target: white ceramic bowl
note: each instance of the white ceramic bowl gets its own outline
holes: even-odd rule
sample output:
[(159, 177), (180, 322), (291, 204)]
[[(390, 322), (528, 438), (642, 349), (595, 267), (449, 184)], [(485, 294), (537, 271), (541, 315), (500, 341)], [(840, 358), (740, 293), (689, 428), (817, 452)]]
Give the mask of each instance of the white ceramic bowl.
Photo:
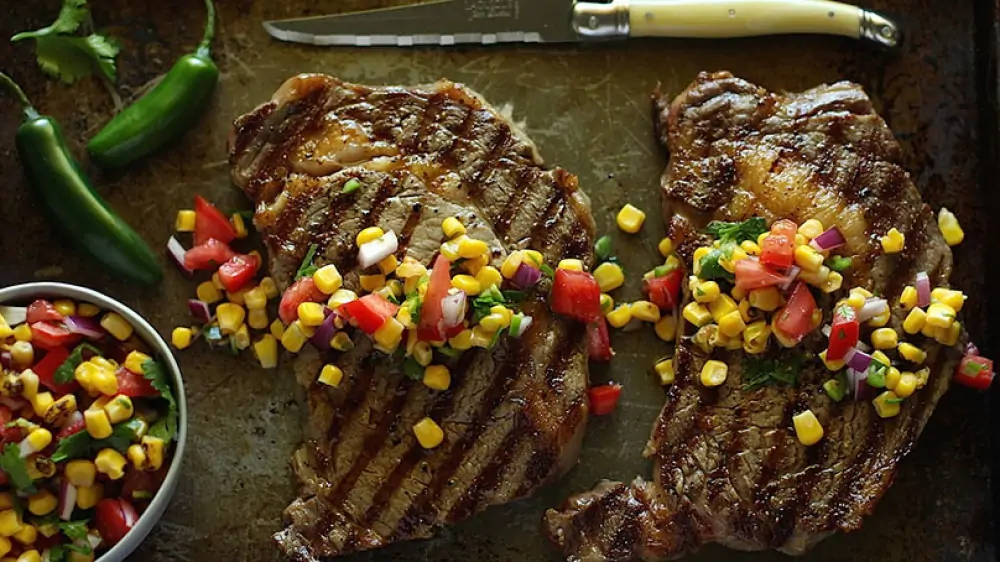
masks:
[(170, 377), (174, 395), (178, 405), (178, 436), (173, 448), (171, 461), (165, 480), (148, 507), (125, 538), (98, 558), (98, 562), (121, 562), (138, 547), (161, 518), (175, 491), (180, 475), (180, 471), (187, 435), (187, 419), (186, 400), (181, 373), (170, 348), (150, 324), (127, 306), (103, 294), (84, 287), (54, 282), (38, 282), (0, 288), (0, 304), (7, 305), (25, 306), (37, 298), (67, 298), (96, 305), (104, 310), (118, 313), (133, 326), (138, 337), (148, 344), (166, 366)]

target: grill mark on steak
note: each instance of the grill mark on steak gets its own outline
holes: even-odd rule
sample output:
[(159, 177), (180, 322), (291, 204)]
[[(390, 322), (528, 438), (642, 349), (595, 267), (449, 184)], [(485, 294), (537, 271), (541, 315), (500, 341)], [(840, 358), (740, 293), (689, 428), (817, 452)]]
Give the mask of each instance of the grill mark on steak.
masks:
[[(931, 375), (927, 386), (905, 401), (897, 418), (879, 419), (869, 401), (832, 403), (819, 387), (831, 374), (814, 360), (799, 369), (797, 388), (768, 387), (745, 391), (739, 354), (716, 351), (713, 356), (730, 364), (727, 382), (714, 390), (701, 387), (697, 377), (705, 357), (695, 352), (690, 337), (682, 333), (676, 348), (676, 375), (644, 453), (653, 460), (654, 482), (602, 483), (594, 490), (569, 499), (562, 508), (546, 512), (545, 529), (569, 559), (582, 562), (639, 559), (649, 562), (677, 558), (711, 541), (742, 550), (776, 549), (788, 554), (800, 554), (836, 530), (856, 530), (890, 485), (900, 459), (910, 450), (948, 384), (960, 352), (919, 336), (912, 342), (927, 350)], [(665, 215), (679, 252), (687, 259), (699, 243), (694, 233), (709, 220), (739, 221), (754, 215), (771, 220), (787, 217), (800, 223), (811, 217), (839, 227), (847, 240), (846, 253), (857, 256), (843, 286), (864, 286), (894, 303), (919, 270), (927, 271), (934, 286), (947, 286), (952, 257), (929, 210), (900, 164), (899, 146), (860, 88), (848, 83), (821, 86), (802, 93), (776, 95), (727, 73), (703, 74), (674, 101), (657, 96), (658, 133), (671, 155), (662, 179)], [(808, 408), (819, 416), (827, 436), (816, 446), (803, 447), (794, 436), (792, 415)], [(903, 253), (885, 256), (877, 240), (892, 226), (907, 236)], [(823, 338), (816, 335), (801, 345), (808, 352), (820, 352)], [(893, 305), (890, 326), (898, 330), (906, 313)]]
[(411, 238), (416, 228), (420, 223), (423, 213), (423, 203), (414, 203), (411, 211), (407, 218), (403, 228), (398, 236), (398, 248), (394, 255), (401, 260), (406, 256), (406, 252)]
[[(508, 233), (512, 223), (516, 211), (522, 207), (522, 201), (529, 195), (529, 191), (521, 188), (527, 183), (529, 178), (534, 177), (538, 172), (533, 168), (527, 167), (521, 169), (517, 175), (514, 192), (497, 214), (492, 216), (491, 220), (498, 235), (505, 237)], [(494, 170), (499, 169), (496, 166)]]

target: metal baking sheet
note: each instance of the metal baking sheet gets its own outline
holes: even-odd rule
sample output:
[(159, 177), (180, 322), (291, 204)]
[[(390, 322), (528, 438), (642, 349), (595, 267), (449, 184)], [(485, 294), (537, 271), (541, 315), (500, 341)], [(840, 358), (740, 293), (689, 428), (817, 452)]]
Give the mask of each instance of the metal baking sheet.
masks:
[[(611, 233), (628, 272), (644, 271), (657, 261), (655, 243), (665, 230), (658, 219), (658, 180), (667, 157), (654, 140), (649, 95), (659, 81), (667, 92), (679, 92), (701, 70), (726, 69), (770, 88), (796, 90), (844, 78), (864, 85), (902, 144), (906, 165), (929, 205), (956, 210), (968, 235), (957, 251), (954, 283), (968, 292), (973, 304), (964, 312), (973, 337), (996, 356), (995, 332), (987, 332), (988, 311), (997, 309), (997, 297), (986, 292), (986, 279), (999, 277), (997, 260), (988, 259), (999, 242), (991, 189), (996, 187), (996, 74), (985, 67), (996, 62), (996, 3), (937, 0), (880, 0), (863, 4), (899, 16), (908, 35), (901, 50), (887, 53), (839, 38), (783, 37), (733, 41), (648, 40), (581, 46), (512, 46), (439, 49), (321, 49), (272, 41), (262, 30), (260, 20), (391, 5), (380, 0), (290, 0), (279, 3), (221, 0), (215, 55), (224, 74), (211, 106), (200, 124), (173, 147), (116, 175), (93, 173), (100, 192), (157, 247), (171, 234), (175, 211), (200, 192), (231, 210), (249, 206), (229, 182), (225, 143), (232, 118), (268, 98), (282, 80), (297, 72), (327, 72), (352, 81), (375, 83), (422, 83), (444, 77), (468, 84), (521, 121), (547, 161), (575, 172), (592, 199), (600, 231)], [(198, 349), (179, 354), (190, 399), (190, 442), (181, 485), (165, 518), (132, 559), (138, 561), (279, 561), (270, 539), (296, 489), (286, 460), (299, 441), (304, 414), (288, 361), (277, 371), (260, 371), (249, 356), (238, 359)], [(990, 517), (989, 415), (985, 396), (958, 388), (946, 395), (912, 454), (902, 462), (896, 482), (861, 531), (825, 540), (805, 558), (820, 561), (903, 560), (978, 560), (991, 558)], [(654, 359), (670, 351), (649, 332), (613, 335), (617, 357), (609, 368), (594, 369), (592, 380), (624, 382), (623, 407), (613, 416), (592, 420), (579, 463), (565, 479), (532, 498), (486, 512), (427, 541), (398, 545), (351, 560), (558, 560), (538, 531), (541, 512), (604, 477), (627, 479), (650, 471), (640, 453), (664, 396), (648, 372)], [(9, 98), (0, 98), (0, 257), (0, 284), (52, 278), (101, 289), (137, 308), (163, 333), (188, 320), (184, 301), (195, 288), (168, 265), (164, 284), (147, 290), (126, 286), (71, 253), (45, 222), (20, 170), (12, 142), (19, 116)], [(96, 26), (123, 41), (118, 89), (126, 99), (163, 72), (200, 38), (203, 16), (201, 0), (167, 2), (106, 0), (92, 2)], [(45, 79), (35, 65), (30, 45), (0, 42), (0, 68), (15, 75), (42, 111), (60, 119), (77, 152), (115, 108), (101, 84), (87, 80), (70, 87)], [(0, 37), (47, 25), (58, 11), (57, 1), (4, 3)], [(630, 237), (614, 230), (613, 211), (627, 201), (645, 209), (651, 217), (641, 235)], [(689, 560), (766, 561), (785, 558), (773, 553), (745, 554), (710, 546)], [(615, 297), (637, 298), (637, 275)]]

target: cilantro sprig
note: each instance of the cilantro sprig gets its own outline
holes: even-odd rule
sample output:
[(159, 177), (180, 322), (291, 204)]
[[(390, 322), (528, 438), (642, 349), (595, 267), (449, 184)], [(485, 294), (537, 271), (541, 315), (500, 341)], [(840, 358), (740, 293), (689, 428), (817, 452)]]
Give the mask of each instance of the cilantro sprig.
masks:
[(171, 390), (166, 372), (162, 365), (153, 359), (148, 359), (143, 365), (143, 375), (160, 394), (161, 398), (165, 400), (168, 406), (166, 415), (159, 418), (149, 429), (149, 435), (160, 438), (168, 442), (173, 439), (177, 432), (178, 406)]
[(50, 25), (37, 30), (18, 33), (11, 38), (12, 42), (34, 39), (36, 50), (36, 59), (39, 66), (44, 72), (67, 83), (72, 83), (81, 78), (91, 75), (95, 70), (111, 81), (116, 80), (116, 65), (115, 60), (121, 48), (114, 40), (100, 34), (76, 35), (81, 26), (89, 17), (90, 13), (86, 0), (64, 0), (58, 18)]
[(762, 358), (750, 356), (745, 357), (743, 363), (743, 389), (747, 391), (755, 390), (769, 385), (784, 384), (793, 387), (797, 385), (798, 376), (803, 360), (802, 355), (792, 355), (781, 360), (770, 358)]
[(319, 269), (313, 263), (318, 247), (316, 244), (311, 244), (295, 276), (295, 281), (306, 277), (310, 277)]
[(75, 348), (69, 356), (54, 372), (53, 377), (55, 382), (59, 384), (67, 384), (73, 380), (75, 370), (83, 361), (83, 351), (89, 351), (98, 355), (102, 354), (101, 350), (90, 344), (86, 343), (82, 343)]
[(737, 244), (747, 240), (756, 241), (759, 236), (768, 230), (765, 219), (761, 217), (753, 217), (741, 222), (735, 222), (713, 221), (704, 229), (704, 232), (713, 236), (721, 242), (733, 242)]
[(33, 480), (29, 474), (26, 460), (20, 456), (20, 447), (16, 444), (10, 443), (4, 446), (0, 459), (0, 469), (7, 475), (9, 480), (18, 491), (26, 493), (35, 493), (36, 490), (34, 486)]

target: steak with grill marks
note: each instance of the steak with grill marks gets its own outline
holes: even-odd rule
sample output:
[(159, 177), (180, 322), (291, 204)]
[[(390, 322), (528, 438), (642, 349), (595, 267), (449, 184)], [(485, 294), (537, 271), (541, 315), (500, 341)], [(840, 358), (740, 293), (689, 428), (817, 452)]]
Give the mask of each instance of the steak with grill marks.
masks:
[[(929, 383), (904, 402), (899, 416), (880, 420), (869, 400), (833, 402), (819, 387), (832, 376), (817, 360), (807, 361), (798, 374), (798, 386), (778, 385), (746, 390), (741, 352), (714, 350), (714, 357), (729, 364), (728, 380), (715, 390), (701, 386), (697, 379), (708, 356), (690, 341), (690, 324), (675, 349), (676, 375), (644, 453), (655, 462), (652, 482), (639, 478), (629, 484), (606, 481), (545, 515), (546, 531), (571, 561), (674, 559), (713, 541), (739, 550), (775, 550), (799, 555), (832, 532), (856, 530), (891, 484), (901, 458), (909, 452), (948, 384), (959, 352), (918, 336), (916, 343), (928, 352)], [(671, 154), (662, 182), (666, 217), (685, 263), (702, 240), (696, 232), (710, 220), (740, 221), (750, 217), (789, 218), (799, 223), (812, 217), (842, 230), (855, 263), (845, 274), (844, 287), (862, 286), (884, 296), (893, 305), (891, 326), (899, 330), (905, 314), (897, 305), (902, 287), (913, 282), (916, 272), (927, 271), (934, 286), (947, 286), (953, 259), (931, 213), (900, 164), (900, 148), (859, 85), (843, 82), (793, 94), (775, 94), (725, 72), (704, 73), (674, 100), (655, 95), (659, 135)], [(811, 448), (799, 444), (792, 428), (791, 416), (808, 408), (816, 414), (825, 429), (825, 438)], [(882, 254), (878, 240), (893, 225), (906, 235), (905, 251), (894, 255)], [(826, 346), (817, 330), (802, 345), (814, 354)], [(789, 361), (795, 351), (771, 352), (781, 361)]]
[[(255, 223), (270, 253), (270, 271), (280, 286), (287, 287), (310, 245), (318, 245), (317, 265), (337, 264), (347, 288), (358, 289), (355, 237), (362, 228), (376, 225), (399, 234), (398, 259), (409, 255), (428, 266), (439, 250), (443, 218), (457, 216), (467, 225), (469, 236), (489, 242), (496, 267), (514, 248), (540, 249), (548, 262), (571, 256), (590, 264), (594, 224), (587, 201), (574, 176), (561, 169), (545, 170), (531, 140), (470, 89), (446, 81), (419, 87), (371, 87), (346, 83), (325, 75), (300, 75), (289, 79), (268, 102), (238, 119), (229, 145), (233, 179), (256, 204)], [(274, 538), (290, 559), (309, 561), (382, 546), (395, 541), (429, 537), (442, 525), (462, 520), (487, 507), (512, 501), (561, 476), (575, 461), (588, 415), (588, 374), (585, 326), (551, 315), (543, 301), (531, 299), (520, 306), (535, 322), (520, 339), (502, 338), (492, 350), (477, 348), (465, 352), (452, 368), (452, 388), (437, 392), (393, 369), (389, 358), (374, 351), (368, 336), (355, 335), (356, 348), (336, 358), (322, 358), (315, 351), (302, 353), (295, 364), (298, 380), (307, 388), (309, 415), (305, 445), (293, 456), (293, 469), (301, 484), (301, 495), (286, 511), (287, 527)], [(424, 451), (410, 428), (426, 415), (440, 423), (446, 435), (442, 446)], [(344, 381), (336, 389), (315, 382), (320, 364), (334, 360), (344, 371)], [(361, 189), (342, 194), (348, 179), (359, 180)]]

